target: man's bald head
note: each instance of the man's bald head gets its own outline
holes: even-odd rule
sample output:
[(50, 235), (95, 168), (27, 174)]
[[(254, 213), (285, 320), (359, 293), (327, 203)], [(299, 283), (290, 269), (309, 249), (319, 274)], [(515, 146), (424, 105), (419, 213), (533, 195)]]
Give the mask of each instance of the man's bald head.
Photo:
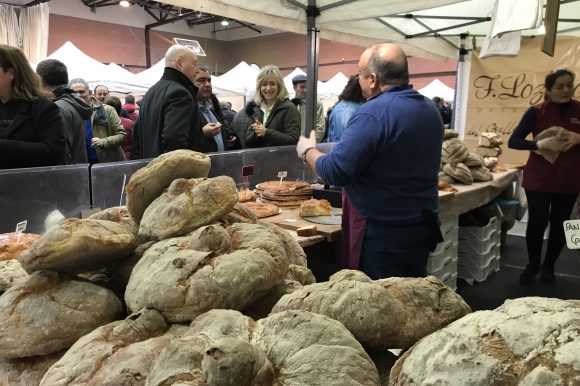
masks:
[(192, 50), (184, 46), (178, 45), (172, 45), (167, 51), (165, 57), (165, 66), (173, 68), (181, 72), (189, 79), (190, 79), (192, 82), (197, 72), (197, 57)]
[(407, 57), (403, 50), (397, 45), (393, 43), (384, 43), (382, 44), (376, 44), (366, 49), (361, 58), (361, 64), (364, 68), (364, 73), (367, 77), (372, 73), (376, 74), (378, 82), (381, 86), (399, 86), (408, 84), (409, 80)]

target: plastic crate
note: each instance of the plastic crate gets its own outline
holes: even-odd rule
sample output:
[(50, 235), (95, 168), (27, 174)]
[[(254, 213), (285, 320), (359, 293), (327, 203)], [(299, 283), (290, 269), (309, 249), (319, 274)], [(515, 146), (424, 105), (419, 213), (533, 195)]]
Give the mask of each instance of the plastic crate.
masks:
[(467, 253), (458, 251), (459, 265), (469, 266), (477, 268), (482, 268), (487, 267), (491, 260), (499, 260), (500, 256), (500, 243), (493, 243), (495, 244), (490, 244), (489, 248), (486, 252), (481, 254), (477, 253)]
[(456, 272), (443, 281), (445, 285), (455, 291), (456, 291), (457, 287), (457, 279), (458, 275), (457, 272)]
[(488, 265), (481, 267), (477, 267), (469, 265), (464, 265), (460, 263), (457, 267), (457, 277), (468, 281), (473, 280), (480, 282), (485, 280), (494, 272), (499, 271), (500, 267), (500, 263), (499, 258), (494, 258), (489, 261)]
[[(439, 270), (447, 264), (450, 260), (457, 258), (458, 254), (458, 243), (456, 239), (454, 242), (446, 242), (440, 243), (433, 253), (429, 257), (427, 263), (427, 273), (435, 272)], [(444, 247), (438, 251), (437, 251), (442, 245)]]
[(493, 233), (501, 231), (501, 223), (499, 217), (492, 217), (486, 226), (480, 227), (471, 226), (459, 227), (459, 239), (482, 240), (486, 240), (490, 238)]
[(493, 232), (489, 238), (484, 240), (464, 239), (458, 239), (458, 253), (477, 254), (484, 255), (489, 253), (490, 249), (497, 244), (501, 244), (501, 232)]
[(457, 274), (458, 259), (459, 258), (455, 257), (437, 271), (429, 272), (429, 275), (435, 276), (439, 279), (444, 282), (450, 277), (454, 274)]
[(459, 227), (458, 224), (458, 218), (456, 215), (455, 217), (449, 218), (441, 222), (440, 229), (440, 230), (445, 240), (447, 239), (446, 235), (453, 234), (457, 232)]

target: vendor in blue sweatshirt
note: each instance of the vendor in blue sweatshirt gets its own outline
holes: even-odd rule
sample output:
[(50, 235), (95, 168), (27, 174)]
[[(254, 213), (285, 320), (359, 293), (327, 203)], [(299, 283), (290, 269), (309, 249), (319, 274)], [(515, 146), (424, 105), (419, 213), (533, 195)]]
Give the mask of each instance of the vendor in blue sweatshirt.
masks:
[(408, 83), (409, 78), (406, 54), (395, 43), (375, 44), (364, 51), (358, 63), (360, 85), (367, 102), (360, 107), (350, 120), (341, 140), (329, 154), (325, 155), (317, 150), (313, 130), (309, 138), (302, 136), (297, 145), (297, 154), (328, 183), (337, 186), (343, 186), (349, 199), (367, 224), (364, 232), (355, 237), (363, 238), (359, 269), (375, 280), (387, 277), (418, 277), (426, 275), (426, 265), (429, 254), (442, 239), (438, 224), (438, 190), (437, 186), (443, 134), (443, 123), (439, 112), (431, 100), (414, 91)]

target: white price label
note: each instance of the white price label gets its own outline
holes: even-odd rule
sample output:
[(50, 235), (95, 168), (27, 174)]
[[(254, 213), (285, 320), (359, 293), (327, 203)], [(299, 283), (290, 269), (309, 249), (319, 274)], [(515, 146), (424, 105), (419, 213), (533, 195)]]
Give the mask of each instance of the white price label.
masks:
[(287, 171), (279, 171), (278, 174), (278, 178), (283, 178), (287, 177), (287, 173), (288, 175)]
[(17, 222), (15, 233), (22, 233), (26, 230), (27, 226), (27, 220), (25, 220), (18, 223)]
[(568, 220), (563, 223), (566, 241), (567, 245), (569, 249), (580, 249), (580, 220)]

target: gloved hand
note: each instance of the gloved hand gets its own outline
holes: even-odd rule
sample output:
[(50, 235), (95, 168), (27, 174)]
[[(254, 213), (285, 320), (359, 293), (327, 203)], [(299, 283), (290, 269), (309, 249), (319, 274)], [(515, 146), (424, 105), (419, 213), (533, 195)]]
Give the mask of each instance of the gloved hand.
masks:
[(563, 143), (559, 138), (555, 137), (551, 137), (549, 138), (541, 139), (536, 142), (538, 149), (543, 150), (549, 150), (559, 152), (563, 151), (564, 149)]
[(305, 137), (306, 136), (301, 135), (296, 147), (297, 154), (299, 158), (302, 158), (305, 151), (309, 148), (315, 148), (316, 146), (316, 135), (315, 130), (311, 130), (309, 138)]

